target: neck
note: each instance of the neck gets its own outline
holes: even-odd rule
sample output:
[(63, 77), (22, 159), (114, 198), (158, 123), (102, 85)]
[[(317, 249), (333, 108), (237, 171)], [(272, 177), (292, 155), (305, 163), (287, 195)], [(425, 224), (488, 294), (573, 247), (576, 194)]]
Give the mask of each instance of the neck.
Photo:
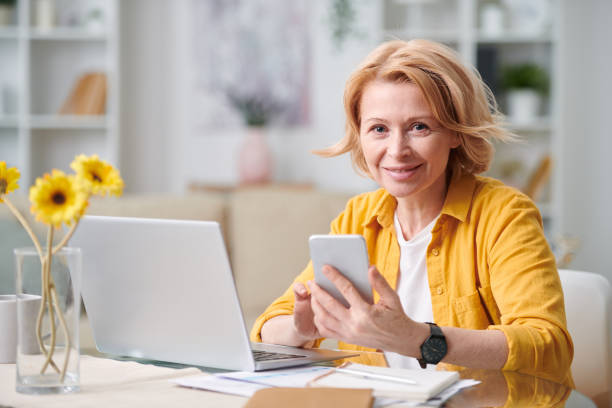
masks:
[(443, 175), (440, 181), (431, 186), (428, 190), (421, 193), (415, 196), (403, 197), (397, 198), (397, 206), (396, 211), (403, 235), (405, 240), (409, 240), (421, 231), (439, 215), (443, 207), (448, 187), (447, 177)]

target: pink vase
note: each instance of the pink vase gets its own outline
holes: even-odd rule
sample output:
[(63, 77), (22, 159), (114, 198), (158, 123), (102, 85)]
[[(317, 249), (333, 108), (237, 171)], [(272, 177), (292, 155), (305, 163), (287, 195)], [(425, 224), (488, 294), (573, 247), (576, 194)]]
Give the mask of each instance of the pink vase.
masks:
[(270, 182), (272, 173), (272, 156), (265, 137), (265, 130), (261, 127), (249, 127), (239, 151), (238, 161), (239, 179), (240, 184), (261, 184)]

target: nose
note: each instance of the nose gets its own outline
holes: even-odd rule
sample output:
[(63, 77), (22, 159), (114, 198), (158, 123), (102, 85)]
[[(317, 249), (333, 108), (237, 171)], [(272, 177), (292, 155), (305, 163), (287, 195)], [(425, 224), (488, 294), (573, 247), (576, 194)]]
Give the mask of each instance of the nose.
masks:
[(398, 158), (404, 157), (411, 153), (410, 143), (410, 139), (409, 135), (405, 134), (399, 129), (395, 129), (391, 131), (390, 137), (386, 140), (388, 140), (387, 152), (391, 157)]

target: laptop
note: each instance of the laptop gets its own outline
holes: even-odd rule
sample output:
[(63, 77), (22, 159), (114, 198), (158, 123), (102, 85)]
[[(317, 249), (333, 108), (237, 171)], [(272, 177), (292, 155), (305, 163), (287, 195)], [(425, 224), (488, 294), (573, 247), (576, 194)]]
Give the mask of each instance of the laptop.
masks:
[(69, 244), (82, 249), (82, 295), (98, 351), (110, 354), (231, 370), (256, 371), (301, 365), (350, 357), (359, 354), (323, 349), (309, 349), (257, 343), (250, 344), (220, 227), (216, 222), (97, 216), (84, 216)]

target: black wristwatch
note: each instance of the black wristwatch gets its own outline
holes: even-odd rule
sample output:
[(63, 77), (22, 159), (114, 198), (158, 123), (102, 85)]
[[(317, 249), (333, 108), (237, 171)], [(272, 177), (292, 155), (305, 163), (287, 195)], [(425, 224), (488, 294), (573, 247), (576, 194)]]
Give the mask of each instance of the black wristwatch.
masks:
[(417, 359), (421, 367), (422, 368), (426, 368), (427, 364), (437, 364), (443, 359), (447, 352), (447, 345), (445, 337), (439, 326), (438, 327), (435, 323), (425, 322), (430, 326), (431, 334), (423, 343), (420, 348), (421, 352), (421, 358)]

